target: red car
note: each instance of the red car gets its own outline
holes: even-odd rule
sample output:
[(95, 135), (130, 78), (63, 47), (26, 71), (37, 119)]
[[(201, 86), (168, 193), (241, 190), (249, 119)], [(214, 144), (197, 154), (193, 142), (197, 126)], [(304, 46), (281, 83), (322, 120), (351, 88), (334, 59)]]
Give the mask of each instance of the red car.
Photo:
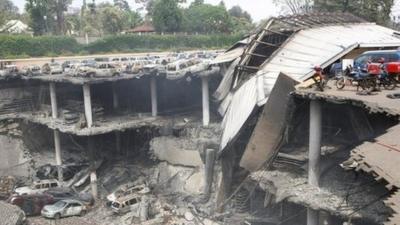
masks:
[(55, 202), (54, 198), (50, 195), (46, 194), (37, 194), (33, 195), (14, 195), (10, 197), (7, 201), (9, 203), (15, 205), (19, 207), (24, 211), (27, 216), (31, 216), (40, 215), (41, 213), (42, 208), (46, 205), (47, 205), (55, 203)]

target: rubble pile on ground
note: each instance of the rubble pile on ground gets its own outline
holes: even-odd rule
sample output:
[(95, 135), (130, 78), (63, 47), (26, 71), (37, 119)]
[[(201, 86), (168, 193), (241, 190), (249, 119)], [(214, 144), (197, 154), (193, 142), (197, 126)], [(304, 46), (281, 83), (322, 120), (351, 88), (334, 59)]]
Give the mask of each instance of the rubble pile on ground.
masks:
[(4, 225), (21, 225), (24, 223), (25, 219), (25, 215), (24, 213), (19, 207), (0, 201), (0, 212), (1, 224)]

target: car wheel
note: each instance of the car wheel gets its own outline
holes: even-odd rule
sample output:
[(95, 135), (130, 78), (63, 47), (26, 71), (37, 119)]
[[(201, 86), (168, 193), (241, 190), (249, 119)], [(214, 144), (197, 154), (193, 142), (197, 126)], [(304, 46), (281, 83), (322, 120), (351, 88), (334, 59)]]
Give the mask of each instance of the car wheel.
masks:
[(61, 218), (61, 214), (60, 213), (56, 213), (54, 216), (55, 219), (58, 220)]
[(121, 74), (117, 72), (113, 74), (113, 77), (121, 76), (119, 75)]
[(86, 213), (86, 211), (84, 210), (82, 210), (79, 215), (79, 216), (83, 217)]

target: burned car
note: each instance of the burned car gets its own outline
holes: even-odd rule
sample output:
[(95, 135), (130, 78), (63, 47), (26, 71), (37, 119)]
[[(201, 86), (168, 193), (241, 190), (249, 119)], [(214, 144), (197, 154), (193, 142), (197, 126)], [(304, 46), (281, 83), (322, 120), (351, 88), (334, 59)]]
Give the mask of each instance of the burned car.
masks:
[[(37, 169), (36, 176), (40, 179), (44, 180), (45, 179), (57, 179), (58, 177), (58, 171), (57, 166), (52, 165), (48, 164), (44, 164), (46, 165), (41, 166)], [(81, 170), (88, 166), (87, 162), (82, 164), (70, 164), (62, 165), (62, 168), (63, 180), (66, 181), (70, 179), (77, 173)]]
[(17, 75), (19, 71), (18, 72), (18, 67), (17, 69), (16, 65), (7, 65), (2, 69), (0, 71), (0, 77), (6, 77), (13, 76)]
[(117, 214), (121, 214), (129, 212), (129, 211), (138, 212), (140, 206), (142, 195), (135, 193), (136, 194), (132, 194), (122, 197), (121, 197), (112, 202), (111, 203), (111, 208), (113, 212)]
[(16, 195), (10, 196), (7, 202), (13, 205), (15, 205), (19, 207), (24, 211), (27, 216), (31, 216), (40, 215), (42, 209), (45, 205), (52, 204), (55, 202), (52, 196), (47, 194), (35, 194), (31, 195), (22, 195), (24, 196)]
[(128, 185), (123, 185), (121, 186), (115, 191), (109, 195), (107, 196), (107, 200), (111, 202), (112, 202), (119, 198), (133, 194), (146, 194), (150, 192), (150, 189), (145, 185), (143, 184), (141, 185), (132, 186)]
[(109, 77), (120, 76), (121, 69), (110, 63), (101, 63), (94, 66), (78, 66), (76, 70), (74, 76), (91, 77)]
[(200, 59), (192, 59), (188, 60), (179, 60), (173, 63), (167, 65), (166, 74), (167, 79), (171, 79), (172, 80), (184, 78), (209, 69), (209, 63), (208, 61), (204, 61)]
[(47, 63), (42, 66), (42, 72), (45, 74), (51, 74), (49, 75), (57, 74), (61, 74), (63, 73), (63, 69), (62, 65), (56, 62), (51, 62), (53, 63)]
[(41, 74), (41, 68), (38, 66), (32, 65), (34, 66), (27, 66), (22, 68), (19, 72), (19, 74), (23, 75), (24, 76), (37, 76)]
[(134, 74), (141, 73), (144, 71), (146, 65), (147, 65), (151, 62), (144, 60), (138, 60), (136, 61), (135, 61), (125, 67), (126, 73)]

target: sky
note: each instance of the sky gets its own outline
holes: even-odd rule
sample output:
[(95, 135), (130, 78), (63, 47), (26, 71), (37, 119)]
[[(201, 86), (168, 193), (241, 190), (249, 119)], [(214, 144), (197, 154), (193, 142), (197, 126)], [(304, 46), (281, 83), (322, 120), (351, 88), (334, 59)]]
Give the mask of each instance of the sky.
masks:
[[(254, 21), (258, 22), (263, 19), (267, 18), (271, 16), (275, 16), (279, 15), (279, 11), (277, 7), (273, 4), (273, 0), (224, 0), (225, 4), (228, 9), (233, 6), (238, 5), (242, 7), (242, 8), (250, 13)], [(25, 0), (11, 0), (22, 12), (25, 2)], [(73, 0), (73, 7), (80, 7), (82, 3), (82, 0)], [(221, 0), (205, 0), (206, 3), (214, 4), (218, 4)], [(112, 0), (96, 0), (96, 3), (105, 2), (112, 2)], [(128, 0), (133, 6), (134, 0)], [(87, 0), (88, 3), (91, 0)]]

